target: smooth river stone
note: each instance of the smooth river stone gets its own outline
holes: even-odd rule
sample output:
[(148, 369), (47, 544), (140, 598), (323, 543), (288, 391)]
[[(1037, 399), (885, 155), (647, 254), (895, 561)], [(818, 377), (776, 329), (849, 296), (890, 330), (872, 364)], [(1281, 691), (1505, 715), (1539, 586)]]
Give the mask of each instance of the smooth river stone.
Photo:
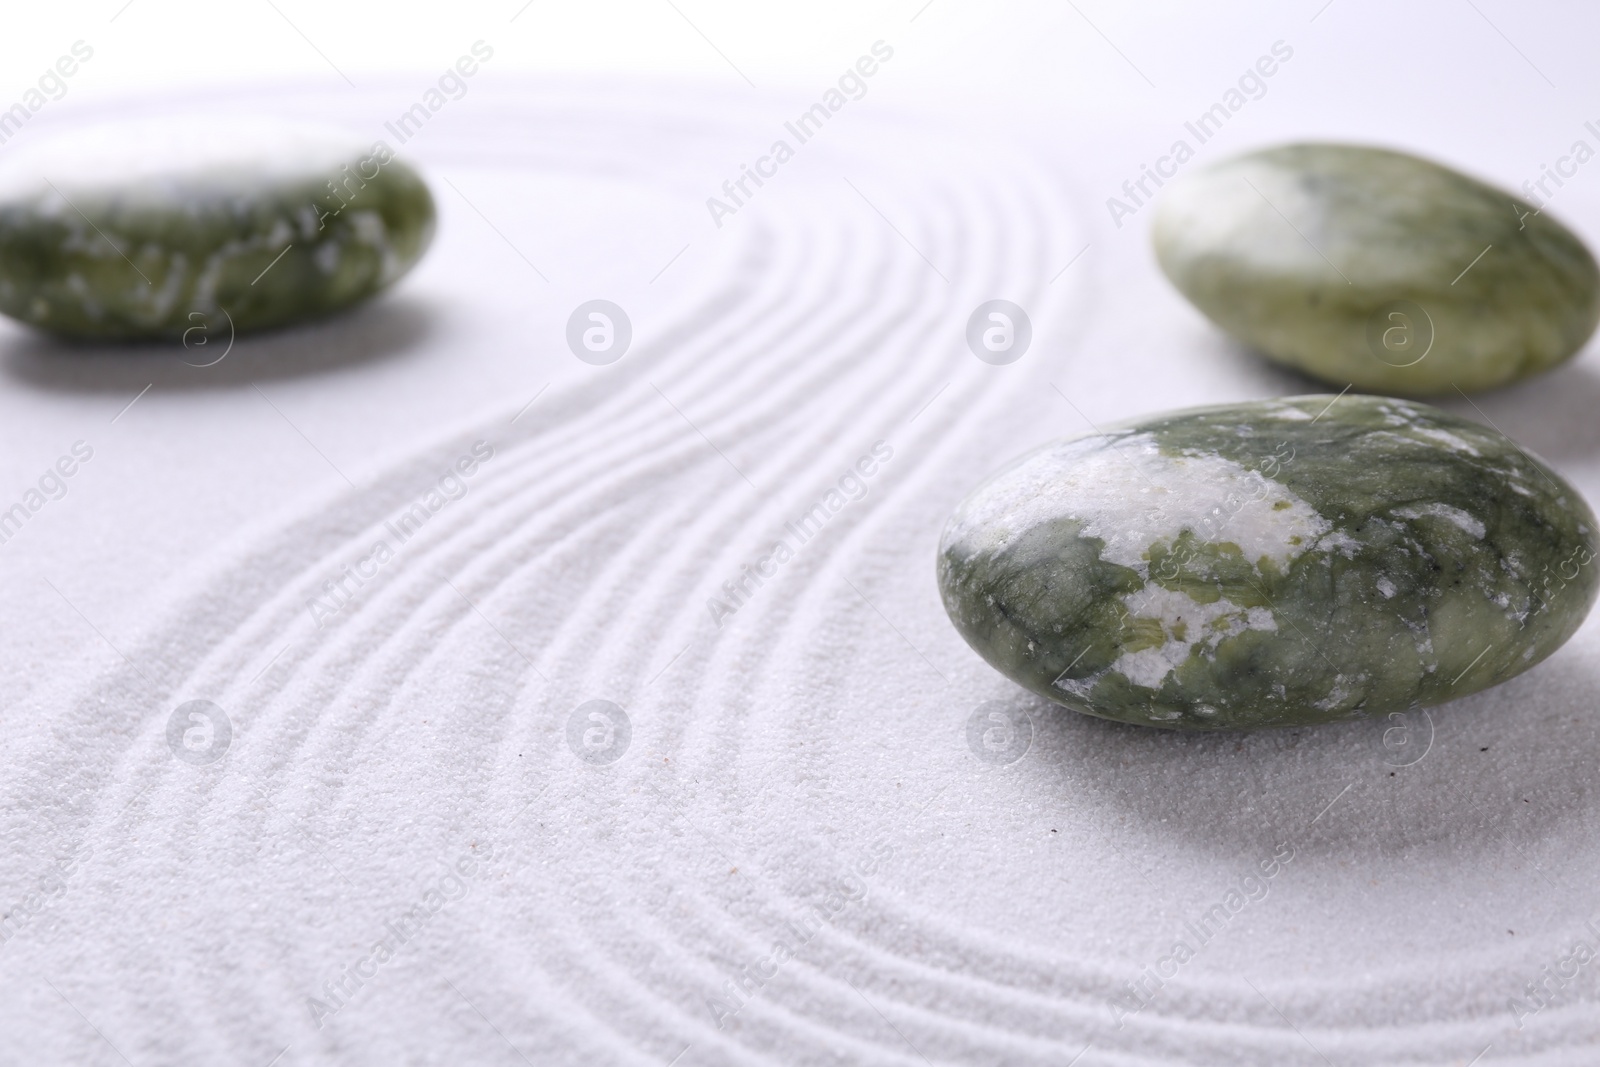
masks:
[(364, 145), (346, 136), (282, 122), (212, 119), (129, 123), (83, 129), (9, 150), (0, 169), (0, 311), (36, 328), (71, 337), (128, 340), (169, 338), (210, 339), (298, 322), (338, 311), (370, 297), (402, 276), (423, 255), (435, 228), (434, 202), (424, 182), (382, 143)]
[(1492, 388), (1550, 368), (1581, 349), (1600, 319), (1600, 273), (1588, 249), (1570, 230), (1516, 196), (1424, 159), (1383, 149), (1333, 144), (1299, 144), (1247, 154), (1196, 173), (1163, 192), (1152, 227), (1160, 265), (1174, 285), (1220, 328), (1269, 357), (1319, 379), (1368, 391), (1419, 396)]
[(946, 609), (961, 635), (992, 666), (1026, 688), (1080, 712), (1135, 724), (1178, 729), (1224, 729), (1344, 720), (1439, 704), (1501, 682), (1548, 657), (1578, 629), (1597, 594), (1594, 514), (1572, 486), (1500, 433), (1419, 402), (1351, 394), (1306, 396), (1168, 413), (1099, 434), (1056, 442), (1025, 455), (966, 498), (943, 531), (937, 577)]

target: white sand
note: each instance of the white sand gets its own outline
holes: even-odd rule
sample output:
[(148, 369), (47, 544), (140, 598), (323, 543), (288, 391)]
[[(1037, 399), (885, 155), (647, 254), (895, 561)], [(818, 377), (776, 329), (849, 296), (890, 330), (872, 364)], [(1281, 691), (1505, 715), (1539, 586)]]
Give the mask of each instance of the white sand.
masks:
[[(703, 200), (779, 135), (793, 101), (558, 84), (495, 89), (485, 82), (404, 149), (435, 182), (441, 236), (423, 266), (373, 309), (322, 327), (239, 343), (221, 365), (196, 370), (167, 355), (62, 351), (8, 326), (0, 337), (0, 506), (8, 506), (78, 439), (95, 454), (1, 551), (4, 721), (2, 901), (39, 904), (0, 948), (0, 1063), (481, 1064), (1466, 1064), (1592, 1064), (1600, 1046), (1600, 963), (1549, 980), (1551, 1006), (1518, 1022), (1507, 1004), (1587, 938), (1600, 827), (1595, 622), (1535, 672), (1423, 718), (1244, 736), (1180, 737), (1101, 724), (1022, 694), (968, 651), (939, 608), (932, 557), (943, 518), (973, 484), (1027, 447), (1148, 411), (1307, 390), (1221, 341), (1159, 277), (1137, 222), (1112, 231), (1101, 208), (1107, 189), (1077, 166), (1096, 146), (1055, 141), (1036, 157), (929, 120), (847, 110), (718, 231)], [(1542, 380), (1477, 401), (1484, 414), (1600, 499), (1595, 360), (1588, 356)], [(893, 454), (718, 627), (706, 609), (881, 440)], [(982, 364), (964, 348), (966, 315), (993, 297), (1019, 302), (1033, 318), (1033, 350), (1010, 367)], [(619, 364), (592, 368), (564, 350), (567, 314), (597, 296), (628, 309), (635, 340)], [(174, 758), (166, 738), (172, 709), (198, 698), (225, 709), (233, 736), (221, 760), (199, 767)], [(266, 95), (244, 102), (371, 127), (409, 88)], [(594, 698), (626, 709), (632, 744), (613, 764), (581, 761), (567, 745), (569, 714)], [(967, 718), (985, 700), (1032, 720), (1032, 749), (1010, 766), (981, 761), (967, 746)], [(403, 545), (387, 528), (481, 439), (494, 451)], [(306, 604), (349, 566), (370, 576), (318, 626)], [(400, 944), (390, 926), (425, 901), (440, 906)], [(346, 1002), (327, 990), (353, 967), (369, 976)], [(1104, 136), (1165, 138), (1165, 127)]]

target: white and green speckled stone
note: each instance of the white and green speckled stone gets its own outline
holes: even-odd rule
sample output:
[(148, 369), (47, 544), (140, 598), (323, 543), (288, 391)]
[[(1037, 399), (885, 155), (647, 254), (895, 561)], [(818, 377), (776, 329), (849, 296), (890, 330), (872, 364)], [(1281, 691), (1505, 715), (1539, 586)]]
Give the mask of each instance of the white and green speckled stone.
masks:
[(1220, 729), (1325, 722), (1435, 705), (1496, 684), (1542, 661), (1573, 634), (1597, 597), (1595, 517), (1579, 494), (1553, 471), (1492, 429), (1410, 400), (1328, 394), (1196, 409), (1155, 416), (1115, 430), (1049, 444), (1019, 459), (969, 496), (948, 521), (938, 556), (938, 581), (947, 612), (966, 641), (989, 663), (1022, 686), (1080, 712), (1130, 723), (1176, 729)]
[(434, 203), (424, 181), (382, 143), (363, 143), (342, 134), (269, 120), (240, 121), (217, 117), (136, 122), (79, 129), (8, 148), (0, 166), (0, 311), (34, 327), (68, 337), (119, 340), (178, 338), (191, 328), (248, 332), (320, 317), (365, 300), (397, 280), (418, 261), (431, 240), (435, 223)]
[(1322, 380), (1368, 391), (1423, 396), (1493, 388), (1551, 368), (1580, 350), (1600, 320), (1600, 270), (1583, 242), (1554, 218), (1513, 195), (1431, 161), (1380, 148), (1335, 144), (1296, 144), (1250, 153), (1192, 174), (1163, 192), (1151, 231), (1159, 263), (1173, 284), (1220, 328), (1268, 357)]

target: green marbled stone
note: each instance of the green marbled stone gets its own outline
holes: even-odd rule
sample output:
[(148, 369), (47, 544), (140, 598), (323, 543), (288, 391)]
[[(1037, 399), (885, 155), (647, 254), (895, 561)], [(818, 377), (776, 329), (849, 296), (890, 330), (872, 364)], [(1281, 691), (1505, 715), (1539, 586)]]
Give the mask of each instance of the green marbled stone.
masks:
[(1098, 434), (1052, 443), (1022, 457), (965, 499), (945, 528), (936, 569), (944, 605), (960, 634), (991, 665), (1026, 688), (1078, 711), (1128, 723), (1178, 729), (1219, 729), (1319, 723), (1434, 705), (1492, 686), (1542, 661), (1571, 636), (1585, 617), (1597, 593), (1595, 519), (1583, 498), (1557, 475), (1496, 431), (1417, 402), (1352, 394), (1308, 396), (1174, 412)]
[(214, 338), (230, 328), (240, 333), (282, 326), (339, 311), (370, 297), (402, 276), (422, 255), (434, 234), (433, 198), (419, 175), (382, 144), (363, 145), (345, 137), (278, 123), (211, 122), (160, 122), (87, 129), (37, 145), (24, 144), (0, 169), (0, 312), (37, 328), (75, 338), (118, 340), (180, 338), (197, 327)]
[(1330, 144), (1296, 144), (1248, 154), (1196, 173), (1163, 192), (1152, 228), (1160, 265), (1174, 285), (1220, 328), (1269, 357), (1328, 382), (1374, 392), (1421, 396), (1491, 388), (1546, 370), (1573, 355), (1591, 335), (1600, 316), (1600, 271), (1586, 246), (1567, 228), (1516, 196), (1424, 159), (1378, 148)]

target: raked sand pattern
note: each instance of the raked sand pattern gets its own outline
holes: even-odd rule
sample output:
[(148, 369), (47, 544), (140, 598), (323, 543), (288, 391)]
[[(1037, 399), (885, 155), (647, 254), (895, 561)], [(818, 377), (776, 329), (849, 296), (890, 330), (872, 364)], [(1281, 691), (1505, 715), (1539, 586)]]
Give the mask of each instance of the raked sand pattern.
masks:
[[(1589, 867), (1597, 828), (1594, 627), (1533, 674), (1426, 716), (1257, 735), (1168, 736), (1076, 716), (1009, 685), (964, 646), (938, 605), (933, 554), (945, 515), (984, 474), (1023, 450), (1142, 389), (1149, 410), (1206, 400), (1084, 366), (1086, 350), (1108, 355), (1105, 272), (1150, 270), (1144, 248), (1122, 245), (1051, 280), (1095, 235), (1069, 168), (961, 138), (931, 121), (839, 121), (720, 231), (694, 214), (720, 164), (781, 129), (782, 106), (741, 97), (589, 96), (548, 84), (480, 96), (445, 117), (418, 162), (431, 179), (492, 172), (588, 175), (611, 196), (668, 196), (720, 244), (694, 290), (636, 331), (627, 357), (427, 434), (253, 526), (202, 563), (71, 706), (14, 706), (1, 788), (7, 903), (32, 898), (0, 951), (0, 1062), (320, 1064), (1453, 1064), (1579, 1064), (1600, 1045), (1598, 974), (1576, 944), (1600, 945)], [(1035, 348), (1012, 367), (979, 363), (961, 333), (972, 307), (1000, 296), (1029, 309)], [(179, 724), (175, 759), (170, 718), (187, 701), (211, 701)], [(345, 117), (383, 113), (365, 97)]]

